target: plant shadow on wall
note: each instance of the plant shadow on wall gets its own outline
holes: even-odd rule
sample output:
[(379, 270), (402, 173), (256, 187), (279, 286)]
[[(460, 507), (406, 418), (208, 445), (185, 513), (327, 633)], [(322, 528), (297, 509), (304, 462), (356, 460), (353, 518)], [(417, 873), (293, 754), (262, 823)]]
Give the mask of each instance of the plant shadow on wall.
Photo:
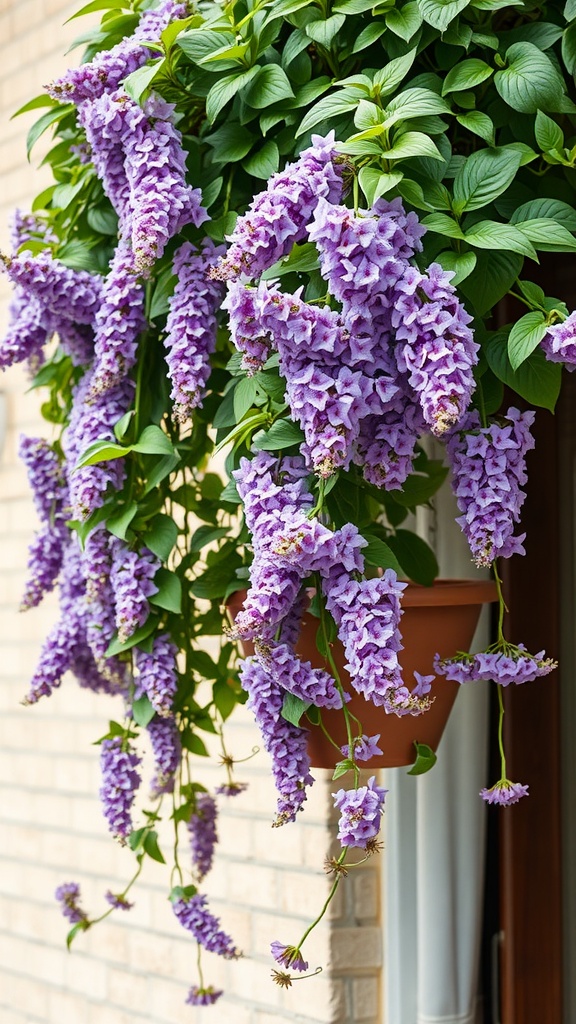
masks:
[[(576, 3), (416, 0), (394, 5), (370, 0), (201, 3), (113, 1), (84, 8), (104, 10), (101, 25), (82, 36), (84, 60), (22, 109), (42, 111), (29, 134), (29, 150), (46, 130), (55, 135), (47, 158), (55, 178), (27, 215), (17, 214), (4, 269), (14, 286), (9, 328), (0, 348), (1, 366), (26, 361), (53, 439), (22, 438), (21, 447), (41, 524), (31, 546), (23, 610), (57, 586), (62, 615), (47, 638), (25, 700), (30, 705), (50, 695), (68, 669), (89, 689), (122, 697), (124, 713), (101, 740), (102, 805), (112, 835), (136, 854), (136, 873), (101, 916), (130, 907), (129, 893), (147, 856), (162, 861), (155, 824), (166, 816), (191, 840), (191, 859), (175, 852), (170, 883), (174, 914), (202, 948), (231, 959), (241, 954), (210, 910), (201, 884), (213, 861), (218, 800), (242, 799), (223, 729), (236, 704), (247, 701), (261, 730), (278, 792), (277, 827), (295, 821), (311, 782), (308, 730), (319, 730), (334, 773), (341, 851), (330, 863), (334, 893), (352, 867), (376, 852), (385, 792), (373, 775), (361, 786), (360, 768), (380, 765), (387, 754), (385, 731), (413, 725), (407, 744), (416, 774), (433, 766), (435, 743), (418, 742), (445, 686), (490, 678), (499, 685), (501, 776), (480, 795), (488, 802), (511, 805), (527, 794), (526, 784), (508, 778), (502, 740), (502, 687), (546, 675), (555, 662), (505, 638), (498, 559), (522, 554), (524, 536), (517, 533), (534, 412), (502, 407), (504, 384), (531, 406), (554, 410), (564, 366), (576, 366), (576, 315), (532, 281), (541, 251), (575, 253)], [(483, 653), (467, 654), (471, 636), (443, 647), (444, 628), (425, 663), (410, 665), (402, 644), (403, 593), (430, 593), (438, 568), (430, 547), (405, 526), (408, 513), (432, 500), (449, 469), (473, 562), (493, 570), (494, 583), (477, 600), (499, 599), (497, 640)], [(272, 941), (276, 983), (286, 987), (308, 967), (302, 947), (308, 931)], [(194, 759), (206, 756), (203, 732), (221, 737), (223, 782), (212, 794), (196, 781)], [(141, 782), (139, 744), (151, 744), (156, 765), (150, 806), (133, 822), (133, 802)], [(56, 891), (74, 935), (93, 926), (74, 882)], [(526, 311), (512, 324), (493, 331), (491, 313), (504, 294), (514, 294)], [(222, 994), (200, 975), (187, 997), (191, 1004), (212, 1004)], [(311, 656), (298, 645), (303, 619), (315, 637)], [(426, 435), (443, 445), (444, 461), (429, 457)], [(227, 480), (213, 470), (212, 456), (225, 451)], [(247, 591), (230, 618), (225, 603), (240, 590)], [(207, 636), (220, 638), (218, 656), (202, 649)]]

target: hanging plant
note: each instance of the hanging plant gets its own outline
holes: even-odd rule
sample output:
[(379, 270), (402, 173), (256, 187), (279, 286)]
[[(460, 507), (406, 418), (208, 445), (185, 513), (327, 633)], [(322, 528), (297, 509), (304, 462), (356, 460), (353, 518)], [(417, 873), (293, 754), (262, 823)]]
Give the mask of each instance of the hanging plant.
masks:
[[(107, 893), (107, 914), (130, 907), (129, 895), (146, 857), (164, 862), (155, 825), (167, 815), (190, 840), (190, 858), (174, 852), (171, 898), (176, 918), (203, 949), (234, 960), (241, 953), (210, 910), (201, 886), (214, 856), (218, 800), (237, 798), (245, 788), (225, 743), (225, 724), (237, 704), (247, 703), (258, 723), (279, 795), (275, 826), (296, 820), (311, 784), (307, 723), (323, 730), (337, 711), (347, 743), (333, 742), (336, 809), (341, 853), (331, 861), (332, 896), (349, 869), (376, 851), (386, 792), (373, 775), (362, 785), (359, 770), (383, 751), (347, 703), (351, 690), (395, 720), (426, 715), (443, 680), (493, 679), (501, 687), (541, 677), (554, 669), (553, 659), (506, 639), (498, 560), (524, 552), (519, 524), (535, 406), (554, 410), (563, 370), (576, 367), (575, 314), (534, 282), (539, 252), (576, 252), (574, 42), (575, 4), (428, 0), (375, 4), (370, 0), (201, 3), (112, 0), (79, 11), (103, 10), (102, 23), (86, 36), (83, 60), (22, 109), (47, 108), (29, 132), (29, 151), (47, 129), (55, 134), (47, 158), (55, 180), (35, 201), (32, 214), (14, 216), (12, 250), (1, 259), (14, 291), (0, 365), (26, 362), (52, 432), (50, 440), (23, 437), (21, 447), (41, 524), (32, 545), (22, 608), (32, 607), (57, 586), (61, 613), (44, 644), (25, 698), (30, 705), (48, 696), (70, 670), (85, 688), (117, 696), (123, 710), (101, 739), (102, 806), (111, 834), (134, 851), (138, 869), (121, 894)], [(432, 549), (405, 526), (410, 511), (432, 500), (449, 472), (474, 563), (492, 568), (501, 604), (496, 640), (485, 652), (450, 651), (410, 678), (402, 673), (402, 599), (408, 580), (429, 587), (439, 571)], [(274, 979), (284, 987), (308, 968), (302, 946), (313, 925), (292, 945), (273, 939)], [(200, 785), (193, 764), (207, 754), (203, 733), (221, 737), (223, 776), (215, 794)], [(75, 934), (92, 926), (75, 883), (63, 883), (56, 894)], [(509, 780), (502, 746), (502, 777), (480, 795), (487, 801), (510, 805), (528, 793), (526, 784)], [(151, 807), (134, 812), (145, 744), (155, 760)], [(304, 614), (314, 622), (319, 660), (300, 657), (298, 639)], [(522, 307), (516, 321), (494, 330), (493, 308), (508, 294)], [(200, 977), (187, 998), (193, 1006), (214, 1003), (221, 994)], [(232, 594), (248, 589), (231, 622), (225, 605)], [(432, 766), (434, 750), (417, 749), (416, 771)], [(503, 403), (503, 385), (519, 396), (520, 408)], [(254, 652), (242, 659), (239, 642)]]

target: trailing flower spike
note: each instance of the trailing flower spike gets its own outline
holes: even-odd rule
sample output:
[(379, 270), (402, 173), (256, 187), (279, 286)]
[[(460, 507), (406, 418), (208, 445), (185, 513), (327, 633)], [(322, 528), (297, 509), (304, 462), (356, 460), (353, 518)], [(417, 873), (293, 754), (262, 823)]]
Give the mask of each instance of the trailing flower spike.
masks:
[[(33, 705), (75, 676), (81, 686), (115, 699), (119, 713), (100, 741), (102, 809), (111, 833), (136, 854), (136, 873), (121, 892), (105, 892), (101, 918), (86, 917), (77, 883), (63, 883), (56, 894), (74, 935), (116, 910), (130, 908), (128, 894), (148, 856), (163, 864), (156, 823), (169, 815), (175, 831), (173, 913), (201, 949), (234, 961), (240, 953), (198, 889), (216, 857), (218, 816), (224, 799), (244, 794), (224, 730), (236, 703), (245, 702), (255, 718), (277, 790), (276, 826), (298, 820), (312, 782), (308, 729), (320, 727), (333, 744), (340, 853), (329, 859), (327, 899), (296, 945), (272, 941), (273, 981), (287, 989), (308, 970), (303, 945), (353, 868), (375, 852), (387, 794), (372, 773), (363, 784), (360, 769), (386, 754), (385, 725), (426, 713), (435, 699), (436, 677), (465, 682), (493, 679), (498, 683), (500, 778), (480, 796), (504, 807), (527, 795), (529, 784), (510, 782), (503, 749), (503, 687), (539, 679), (556, 667), (554, 659), (504, 637), (504, 601), (496, 559), (524, 553), (520, 522), (535, 413), (497, 407), (501, 381), (531, 403), (554, 409), (563, 366), (576, 366), (575, 312), (525, 278), (524, 259), (536, 258), (538, 248), (576, 253), (569, 185), (574, 163), (560, 138), (574, 92), (572, 58), (560, 39), (539, 49), (539, 11), (513, 10), (520, 43), (551, 72), (513, 90), (494, 65), (494, 38), (509, 64), (506, 12), (488, 13), (473, 52), (489, 75), (478, 85), (455, 39), (478, 27), (466, 5), (440, 29), (431, 5), (418, 5), (422, 26), (407, 40), (386, 12), (342, 10), (328, 45), (305, 36), (294, 20), (319, 14), (312, 0), (282, 19), (275, 0), (252, 9), (215, 1), (141, 0), (106, 11), (81, 64), (48, 86), (47, 109), (29, 136), (53, 127), (56, 143), (46, 154), (56, 182), (35, 202), (33, 215), (16, 214), (3, 270), (14, 289), (0, 355), (1, 369), (26, 361), (34, 388), (48, 389), (42, 405), (51, 439), (25, 438), (20, 446), (41, 525), (30, 549), (23, 608), (57, 588), (60, 616), (42, 646), (24, 702)], [(446, 462), (474, 563), (493, 570), (501, 601), (496, 638), (482, 653), (454, 652), (408, 680), (403, 673), (403, 601), (408, 580), (431, 585), (435, 555), (405, 527), (409, 512), (432, 501), (447, 472)], [(493, 331), (495, 306), (509, 291), (529, 310), (512, 325)], [(220, 773), (208, 793), (194, 756), (210, 757), (208, 735), (221, 744)], [(186, 1003), (209, 1007), (223, 994), (204, 981), (201, 962)], [(363, 722), (357, 705), (382, 713), (380, 732)], [(247, 587), (234, 621), (227, 621), (226, 601)], [(520, 113), (525, 122), (523, 153), (511, 128)], [(303, 652), (311, 628), (319, 652)], [(228, 449), (225, 462), (212, 461), (214, 447)]]

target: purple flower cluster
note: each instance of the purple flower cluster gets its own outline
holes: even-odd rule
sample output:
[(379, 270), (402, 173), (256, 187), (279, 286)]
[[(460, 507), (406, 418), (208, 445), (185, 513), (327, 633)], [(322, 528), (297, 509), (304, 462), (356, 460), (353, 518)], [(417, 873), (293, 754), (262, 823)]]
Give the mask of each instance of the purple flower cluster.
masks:
[(120, 241), (113, 258), (102, 290), (101, 301), (95, 317), (94, 366), (87, 402), (94, 401), (99, 395), (119, 386), (135, 363), (138, 338), (146, 324), (144, 309), (145, 294), (143, 285), (135, 274), (131, 249), (126, 242)]
[(210, 372), (210, 357), (215, 349), (217, 325), (216, 313), (223, 299), (223, 286), (210, 278), (208, 272), (222, 252), (222, 246), (217, 246), (209, 239), (205, 239), (200, 252), (186, 241), (177, 251), (173, 263), (173, 271), (178, 279), (173, 295), (170, 299), (165, 341), (168, 376), (172, 382), (173, 418), (178, 422), (184, 422), (191, 414), (193, 409), (202, 404), (205, 388)]
[(93, 100), (101, 96), (104, 92), (113, 90), (130, 74), (146, 63), (153, 55), (152, 50), (144, 44), (158, 40), (162, 32), (173, 20), (186, 17), (189, 11), (188, 4), (179, 0), (162, 0), (157, 8), (144, 11), (135, 32), (110, 49), (99, 52), (92, 61), (67, 71), (65, 75), (51, 84), (48, 91), (51, 96), (62, 101), (79, 103), (86, 100)]
[(553, 362), (560, 362), (564, 364), (569, 372), (573, 372), (576, 368), (576, 311), (570, 314), (567, 319), (560, 323), (549, 326), (541, 343), (546, 359)]
[(228, 959), (236, 959), (242, 955), (235, 947), (232, 938), (219, 928), (219, 919), (209, 912), (206, 905), (207, 901), (205, 895), (197, 894), (189, 898), (181, 897), (173, 901), (173, 911), (182, 927), (189, 931), (200, 945), (208, 951)]
[(205, 1006), (214, 1004), (224, 992), (222, 990), (218, 990), (211, 986), (200, 987), (192, 985), (185, 1001), (187, 1005), (198, 1006)]
[(146, 694), (158, 715), (165, 717), (170, 715), (173, 701), (177, 686), (177, 646), (170, 641), (168, 634), (163, 634), (154, 637), (151, 653), (147, 653), (137, 649), (135, 655), (135, 664), (138, 674), (136, 682), (136, 697)]
[[(115, 601), (115, 618), (119, 641), (123, 643), (131, 637), (136, 630), (143, 625), (149, 615), (149, 605), (148, 598), (157, 592), (158, 588), (153, 581), (161, 561), (146, 548), (136, 551), (129, 549), (124, 542), (118, 540), (113, 543), (112, 550), (113, 555), (110, 579)], [(158, 649), (164, 664), (171, 653), (161, 645)], [(160, 704), (165, 700), (165, 693), (160, 699)], [(164, 672), (164, 680), (170, 685)], [(160, 666), (160, 671), (165, 668), (165, 664)]]
[(382, 755), (383, 751), (377, 746), (381, 734), (377, 734), (373, 736), (362, 735), (354, 739), (353, 744), (353, 752), (351, 756), (349, 745), (345, 745), (341, 747), (342, 752), (345, 758), (353, 757), (355, 761), (366, 761), (370, 760), (375, 756)]
[(528, 682), (548, 674), (558, 666), (554, 659), (545, 657), (543, 650), (532, 656), (522, 644), (515, 646), (503, 641), (483, 652), (475, 654), (461, 654), (449, 659), (440, 659), (437, 654), (434, 661), (434, 668), (437, 673), (451, 680), (461, 683), (484, 680), (492, 680), (505, 687), (512, 683), (517, 685)]
[(353, 790), (340, 789), (334, 796), (334, 805), (340, 812), (338, 837), (343, 847), (357, 847), (366, 848), (367, 843), (378, 835), (387, 790), (377, 785), (375, 776), (371, 776), (366, 785)]
[(202, 880), (211, 869), (215, 846), (218, 840), (216, 823), (218, 814), (216, 802), (209, 793), (199, 793), (196, 797), (195, 808), (188, 823), (188, 827), (193, 867), (198, 880)]
[(57, 901), (61, 903), (62, 912), (72, 925), (82, 922), (86, 922), (88, 918), (86, 913), (79, 904), (80, 898), (80, 888), (78, 883), (70, 882), (72, 883), (64, 883), (55, 890), (55, 897)]
[(309, 661), (302, 661), (295, 653), (291, 645), (284, 643), (275, 643), (271, 641), (256, 641), (255, 646), (256, 654), (261, 665), (269, 672), (272, 679), (286, 691), (306, 702), (317, 706), (338, 709), (342, 707), (342, 698), (331, 675), (326, 671), (313, 667)]
[(306, 787), (314, 781), (309, 771), (310, 761), (307, 750), (307, 731), (284, 720), (281, 714), (285, 692), (254, 657), (243, 660), (240, 670), (241, 684), (248, 694), (247, 706), (252, 711), (262, 735), (264, 746), (271, 757), (275, 784), (279, 794), (277, 825), (294, 820), (306, 798)]
[(119, 735), (110, 739), (106, 739), (102, 742), (100, 760), (102, 779), (100, 794), (104, 815), (113, 836), (124, 844), (132, 830), (131, 811), (136, 791), (140, 784), (140, 776), (137, 770), (141, 760), (128, 742), (123, 740)]
[(28, 438), (22, 436), (19, 445), (19, 455), (26, 467), (36, 509), (42, 524), (29, 548), (28, 568), (29, 572), (21, 605), (22, 610), (38, 605), (45, 594), (53, 589), (62, 567), (65, 548), (69, 541), (69, 532), (65, 522), (68, 516), (68, 491), (61, 462), (55, 450), (44, 439)]
[(86, 540), (82, 562), (82, 570), (86, 585), (85, 594), (85, 609), (84, 613), (87, 644), (101, 675), (108, 683), (111, 692), (122, 692), (125, 684), (127, 664), (116, 657), (106, 657), (106, 651), (115, 634), (115, 600), (111, 585), (110, 576), (112, 564), (111, 536), (103, 526), (99, 526), (89, 534)]
[(489, 566), (494, 559), (524, 552), (522, 544), (525, 535), (514, 536), (514, 528), (520, 517), (520, 510), (526, 494), (520, 489), (526, 482), (525, 454), (535, 445), (530, 429), (534, 419), (533, 411), (523, 412), (510, 407), (503, 423), (495, 423), (485, 428), (480, 428), (477, 414), (470, 414), (462, 432), (455, 432), (448, 442), (447, 451), (453, 474), (453, 488), (462, 516), (457, 519), (468, 541), (476, 566)]
[(25, 252), (18, 256), (10, 259), (4, 258), (3, 263), (7, 274), (12, 283), (28, 294), (38, 299), (44, 312), (51, 314), (58, 320), (64, 319), (80, 324), (92, 324), (100, 303), (102, 280), (85, 270), (73, 270), (51, 256), (50, 252), (46, 251), (35, 255)]
[(518, 783), (513, 783), (506, 779), (502, 779), (491, 788), (485, 788), (480, 791), (480, 795), (488, 804), (498, 804), (502, 806), (509, 806), (515, 804), (523, 797), (528, 795), (529, 786)]
[(298, 159), (270, 178), (266, 190), (255, 197), (246, 213), (238, 219), (235, 229), (228, 239), (230, 245), (216, 272), (220, 280), (241, 277), (253, 280), (291, 250), (292, 244), (305, 238), (307, 225), (319, 200), (324, 197), (332, 202), (340, 200), (343, 186), (340, 167), (337, 162), (334, 133), (326, 137), (312, 136), (312, 145), (301, 153)]
[(154, 797), (174, 791), (175, 775), (180, 765), (182, 749), (179, 729), (174, 717), (160, 718), (156, 716), (150, 722), (147, 727), (153, 750), (155, 765), (155, 774), (151, 784), (151, 792)]

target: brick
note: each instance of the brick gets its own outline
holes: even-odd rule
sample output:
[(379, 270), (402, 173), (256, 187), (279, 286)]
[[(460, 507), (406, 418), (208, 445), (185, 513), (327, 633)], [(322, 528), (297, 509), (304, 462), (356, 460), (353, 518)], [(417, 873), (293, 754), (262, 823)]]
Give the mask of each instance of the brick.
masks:
[(357, 969), (362, 970), (380, 967), (382, 960), (382, 934), (380, 929), (375, 927), (364, 927), (362, 928), (336, 928), (332, 934), (331, 950), (332, 958), (332, 966), (334, 970), (349, 973)]
[(355, 1022), (370, 1021), (379, 1019), (380, 1002), (379, 983), (378, 977), (372, 977), (370, 978), (356, 978), (352, 980), (352, 990), (353, 1018)]

